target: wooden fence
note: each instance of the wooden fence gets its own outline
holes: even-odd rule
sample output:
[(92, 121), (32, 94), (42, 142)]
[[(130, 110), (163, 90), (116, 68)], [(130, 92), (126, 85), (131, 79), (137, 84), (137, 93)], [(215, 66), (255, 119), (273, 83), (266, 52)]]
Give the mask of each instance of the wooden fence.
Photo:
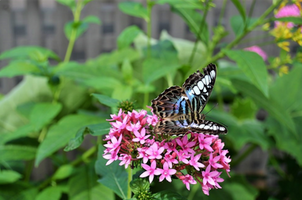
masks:
[[(72, 14), (70, 10), (52, 0), (0, 0), (0, 52), (19, 46), (26, 45), (36, 45), (45, 47), (50, 49), (57, 53), (63, 59), (67, 48), (68, 42), (64, 34), (64, 24), (72, 19)], [(107, 52), (116, 48), (116, 39), (123, 29), (130, 25), (136, 25), (146, 31), (146, 25), (143, 20), (123, 14), (118, 8), (117, 3), (123, 0), (94, 0), (84, 8), (82, 16), (93, 15), (98, 16), (102, 22), (101, 26), (93, 24), (89, 27), (88, 31), (77, 40), (71, 59), (79, 61), (83, 61), (87, 59), (96, 57), (103, 52)], [(162, 30), (167, 30), (169, 34), (175, 37), (191, 40), (195, 39), (194, 35), (190, 32), (183, 19), (170, 11), (169, 5), (156, 5), (152, 12), (152, 38), (158, 38)], [(259, 152), (252, 155), (247, 161), (242, 163), (240, 168), (244, 171), (255, 170), (261, 171), (265, 168), (266, 156), (263, 152)], [(229, 32), (228, 36), (224, 38), (224, 42), (231, 41), (234, 37), (229, 22), (230, 17), (234, 15), (238, 15), (238, 11), (232, 3), (228, 0), (223, 20), (223, 24)], [(223, 0), (214, 0), (216, 7), (210, 11), (207, 18), (207, 22), (210, 28), (216, 25), (220, 14)], [(5, 94), (9, 92), (23, 77), (18, 77), (14, 78), (0, 78), (0, 93)], [(271, 4), (271, 0), (263, 0), (257, 2), (252, 16), (260, 16)], [(49, 164), (42, 162), (40, 169), (33, 174), (38, 179), (46, 175), (52, 169), (47, 169)], [(269, 45), (262, 48), (271, 55), (277, 54), (277, 49)], [(255, 42), (249, 42), (239, 45), (239, 48), (255, 45)], [(252, 0), (244, 0), (246, 9), (249, 10)], [(259, 35), (262, 31), (257, 31), (250, 34), (248, 37), (254, 37)], [(0, 68), (6, 65), (7, 61), (0, 61)], [(257, 44), (264, 42), (264, 39), (258, 39)], [(145, 3), (145, 0), (136, 0), (136, 1)]]

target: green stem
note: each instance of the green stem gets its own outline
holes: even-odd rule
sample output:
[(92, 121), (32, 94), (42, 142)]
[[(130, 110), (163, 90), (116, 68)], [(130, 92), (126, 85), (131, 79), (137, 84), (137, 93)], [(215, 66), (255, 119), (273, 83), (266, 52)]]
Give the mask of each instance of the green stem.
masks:
[(240, 156), (234, 159), (234, 161), (232, 161), (232, 167), (235, 167), (236, 166), (243, 160), (252, 152), (254, 151), (256, 147), (257, 147), (259, 146), (255, 144), (251, 144)]
[(149, 94), (150, 93), (146, 92), (144, 94), (144, 104), (142, 105), (149, 105)]
[(173, 82), (171, 74), (169, 74), (171, 73), (167, 74), (166, 79), (167, 79), (168, 87), (169, 87), (173, 86)]
[[(68, 62), (70, 59), (74, 45), (74, 44), (76, 40), (77, 32), (78, 28), (77, 27), (73, 27), (71, 33), (69, 40), (69, 42), (67, 50), (65, 55), (64, 62)], [(74, 13), (74, 23), (77, 24), (79, 23), (80, 19), (81, 12), (82, 8), (82, 0), (78, 0), (77, 3), (76, 9)]]
[(220, 111), (223, 111), (223, 104), (224, 106), (223, 102), (222, 91), (220, 84), (216, 83), (216, 87), (215, 85), (217, 93), (218, 107)]
[(200, 188), (200, 185), (198, 184), (194, 184), (196, 185), (192, 185), (192, 187), (190, 191), (189, 196), (188, 195), (187, 200), (193, 200), (196, 193)]
[(26, 161), (25, 168), (25, 173), (24, 178), (25, 182), (28, 182), (30, 179), (31, 174), (34, 164), (34, 160), (29, 160), (31, 161)]
[(225, 12), (226, 4), (227, 0), (224, 0), (223, 3), (220, 14), (218, 24), (218, 26), (222, 25), (223, 17)]
[(202, 32), (204, 27), (205, 21), (208, 11), (208, 6), (211, 0), (210, 0), (206, 2), (205, 3), (206, 7), (204, 12), (203, 15), (200, 27), (198, 33), (197, 37), (195, 41), (193, 49), (189, 59), (189, 65), (193, 65), (192, 64), (194, 57), (197, 47), (198, 41), (202, 39), (201, 38), (200, 36)]
[(130, 183), (132, 180), (132, 170), (130, 166), (127, 168), (128, 177), (127, 190), (127, 199), (130, 199), (132, 195), (130, 194), (132, 194), (131, 191)]
[(276, 172), (283, 178), (287, 177), (286, 176), (286, 173), (283, 171), (278, 162), (275, 158), (271, 153), (270, 151), (269, 153), (269, 160), (274, 168), (275, 168)]
[[(267, 9), (258, 19), (258, 20), (239, 35), (230, 43), (218, 53), (210, 59), (208, 63), (206, 64), (216, 62), (217, 60), (224, 57), (226, 53), (225, 52), (230, 49), (232, 48), (240, 42), (244, 37), (258, 26), (262, 24), (265, 24), (263, 23), (267, 21), (265, 19), (280, 3), (284, 0), (278, 0), (278, 1)], [(189, 75), (190, 74), (196, 69), (193, 69), (193, 71), (189, 71)]]

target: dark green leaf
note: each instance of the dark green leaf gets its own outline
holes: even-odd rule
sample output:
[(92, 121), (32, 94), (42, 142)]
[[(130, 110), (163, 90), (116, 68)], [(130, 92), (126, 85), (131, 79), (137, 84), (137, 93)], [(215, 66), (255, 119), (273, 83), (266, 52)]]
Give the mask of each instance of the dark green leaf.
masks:
[(49, 130), (45, 139), (40, 145), (38, 148), (38, 150), (35, 163), (36, 166), (45, 158), (66, 145), (68, 142), (79, 129), (86, 125), (93, 123), (96, 123), (101, 119), (96, 117), (83, 115), (70, 115), (63, 118), (56, 124), (52, 126)]
[(302, 25), (302, 18), (300, 17), (283, 17), (281, 18), (273, 18), (274, 21), (287, 22), (292, 22), (296, 25)]
[(93, 96), (101, 103), (109, 107), (117, 107), (119, 102), (120, 102), (119, 100), (115, 99), (112, 98), (104, 95), (98, 94), (92, 94), (92, 96)]
[(178, 192), (167, 190), (165, 190), (154, 194), (153, 197), (154, 198), (157, 200), (181, 200), (185, 199), (184, 197), (177, 193)]
[(127, 187), (128, 175), (124, 168), (121, 166), (119, 166), (118, 162), (114, 162), (109, 165), (106, 165), (107, 159), (106, 161), (103, 157), (104, 147), (100, 145), (99, 148), (98, 155), (98, 159), (95, 166), (96, 172), (97, 174), (102, 176), (102, 178), (98, 180), (98, 181), (112, 190), (119, 196), (124, 199), (127, 197)]
[(197, 37), (201, 39), (201, 40), (204, 44), (208, 44), (210, 40), (209, 39), (209, 35), (208, 26), (205, 20), (201, 31), (201, 34), (199, 34), (202, 20), (202, 15), (193, 9), (189, 9), (178, 7), (172, 7), (172, 11), (176, 13), (182, 17), (189, 27), (192, 33), (194, 33)]
[(28, 146), (14, 145), (0, 145), (0, 153), (1, 157), (0, 158), (0, 162), (2, 161), (21, 160), (30, 160), (34, 158), (35, 158), (36, 153), (37, 149), (33, 147)]
[(239, 0), (231, 0), (239, 12), (241, 16), (244, 20), (245, 22), (246, 18), (246, 13), (244, 8), (241, 4)]
[(141, 191), (149, 191), (150, 187), (150, 183), (145, 179), (137, 178), (139, 179), (132, 180), (130, 184), (131, 189), (134, 194), (136, 194), (140, 192)]
[(107, 122), (106, 122), (98, 124), (90, 125), (81, 128), (77, 133), (75, 137), (70, 140), (68, 144), (65, 148), (64, 151), (70, 151), (79, 147), (82, 143), (86, 134), (90, 134), (94, 136), (98, 136), (103, 135), (109, 133), (111, 125)]
[(6, 66), (0, 70), (0, 77), (12, 77), (16, 76), (21, 75), (32, 73), (38, 73), (40, 72), (39, 68), (30, 62), (28, 61), (13, 61), (15, 62), (10, 62), (9, 65)]
[(126, 28), (122, 31), (118, 37), (117, 41), (117, 45), (119, 49), (122, 49), (129, 46), (140, 33), (142, 33), (142, 32), (137, 26), (133, 25)]
[[(22, 175), (15, 171), (9, 170), (1, 170), (0, 173), (0, 184), (9, 184), (14, 182), (18, 180), (22, 177)], [(1, 157), (0, 159), (1, 161)]]
[(45, 189), (37, 195), (36, 199), (34, 200), (59, 200), (62, 194), (62, 187), (58, 186), (53, 186), (55, 187), (50, 186), (52, 187), (49, 187)]
[[(255, 23), (258, 19), (259, 18), (247, 18), (245, 23), (241, 16), (233, 16), (230, 18), (230, 22), (232, 29), (236, 36), (237, 36), (243, 33), (245, 27), (248, 27)], [(247, 25), (244, 24), (246, 23)]]
[(168, 4), (177, 8), (181, 8), (196, 9), (204, 9), (204, 7), (200, 0), (157, 0), (156, 4), (163, 4), (168, 3)]
[(101, 21), (98, 17), (91, 15), (87, 16), (82, 20), (84, 23), (92, 23), (100, 25), (101, 23)]
[(257, 108), (253, 101), (250, 99), (249, 98), (243, 99), (236, 98), (233, 103), (231, 107), (231, 112), (236, 118), (241, 119), (254, 119), (256, 115), (257, 109)]
[(268, 75), (267, 71), (266, 66), (261, 56), (260, 56), (254, 52), (245, 51), (239, 50), (229, 50), (227, 51), (226, 52), (227, 56), (236, 62), (237, 62), (238, 65), (246, 75), (246, 76), (250, 78), (253, 84), (267, 97), (269, 96), (268, 89)]
[(31, 58), (37, 61), (45, 60), (45, 58), (52, 58), (58, 61), (60, 61), (60, 58), (52, 51), (48, 49), (42, 47), (32, 46), (20, 46), (12, 49), (8, 50), (4, 52), (0, 55), (0, 60), (7, 59), (27, 58)]
[(149, 18), (147, 9), (140, 3), (138, 2), (134, 2), (128, 1), (126, 2), (120, 2), (118, 5), (119, 9), (126, 14), (133, 16), (142, 18), (147, 21), (151, 20)]
[(12, 200), (31, 200), (35, 199), (38, 193), (38, 189), (36, 188), (33, 188), (25, 190), (18, 194), (17, 194), (11, 198), (9, 199)]
[(295, 127), (292, 119), (288, 112), (280, 105), (273, 99), (269, 99), (264, 96), (256, 87), (247, 82), (241, 80), (233, 79), (232, 82), (235, 88), (241, 92), (245, 95), (251, 98), (255, 103), (255, 104), (269, 112), (269, 114), (290, 130), (291, 130), (293, 134), (297, 135)]

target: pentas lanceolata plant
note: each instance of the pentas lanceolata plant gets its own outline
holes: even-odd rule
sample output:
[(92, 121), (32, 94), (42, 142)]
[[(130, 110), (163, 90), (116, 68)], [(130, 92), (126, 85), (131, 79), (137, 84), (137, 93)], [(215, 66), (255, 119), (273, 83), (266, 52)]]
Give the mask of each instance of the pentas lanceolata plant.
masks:
[(104, 145), (106, 148), (103, 157), (109, 161), (105, 164), (110, 165), (113, 161), (120, 160), (120, 165), (128, 166), (135, 167), (141, 167), (145, 170), (139, 177), (148, 177), (151, 184), (155, 177), (159, 177), (160, 182), (164, 180), (171, 182), (173, 176), (181, 180), (185, 185), (188, 190), (190, 190), (190, 185), (200, 183), (202, 187), (204, 194), (209, 195), (209, 190), (215, 188), (221, 188), (219, 183), (224, 181), (220, 176), (223, 168), (228, 173), (230, 170), (230, 164), (231, 158), (227, 156), (228, 150), (224, 150), (224, 143), (215, 135), (211, 135), (199, 134), (191, 132), (181, 137), (171, 138), (166, 138), (159, 134), (155, 134), (151, 131), (158, 121), (157, 115), (148, 115), (146, 110), (128, 112), (127, 114), (120, 109), (118, 115), (113, 114), (109, 120), (112, 127), (104, 140), (108, 142)]

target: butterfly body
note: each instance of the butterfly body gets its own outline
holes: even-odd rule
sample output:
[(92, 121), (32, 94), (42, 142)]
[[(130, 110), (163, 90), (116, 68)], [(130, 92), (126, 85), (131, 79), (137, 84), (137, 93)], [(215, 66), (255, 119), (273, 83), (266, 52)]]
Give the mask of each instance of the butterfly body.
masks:
[(156, 133), (176, 135), (180, 136), (185, 134), (189, 131), (200, 133), (207, 133), (212, 134), (227, 133), (227, 129), (223, 126), (215, 122), (205, 120), (205, 116), (201, 113), (205, 106), (213, 89), (216, 77), (216, 65), (210, 64), (204, 70), (204, 75), (198, 71), (187, 78), (182, 87), (177, 86), (173, 86), (167, 89), (152, 101), (152, 105), (153, 111), (160, 119), (154, 130)]

